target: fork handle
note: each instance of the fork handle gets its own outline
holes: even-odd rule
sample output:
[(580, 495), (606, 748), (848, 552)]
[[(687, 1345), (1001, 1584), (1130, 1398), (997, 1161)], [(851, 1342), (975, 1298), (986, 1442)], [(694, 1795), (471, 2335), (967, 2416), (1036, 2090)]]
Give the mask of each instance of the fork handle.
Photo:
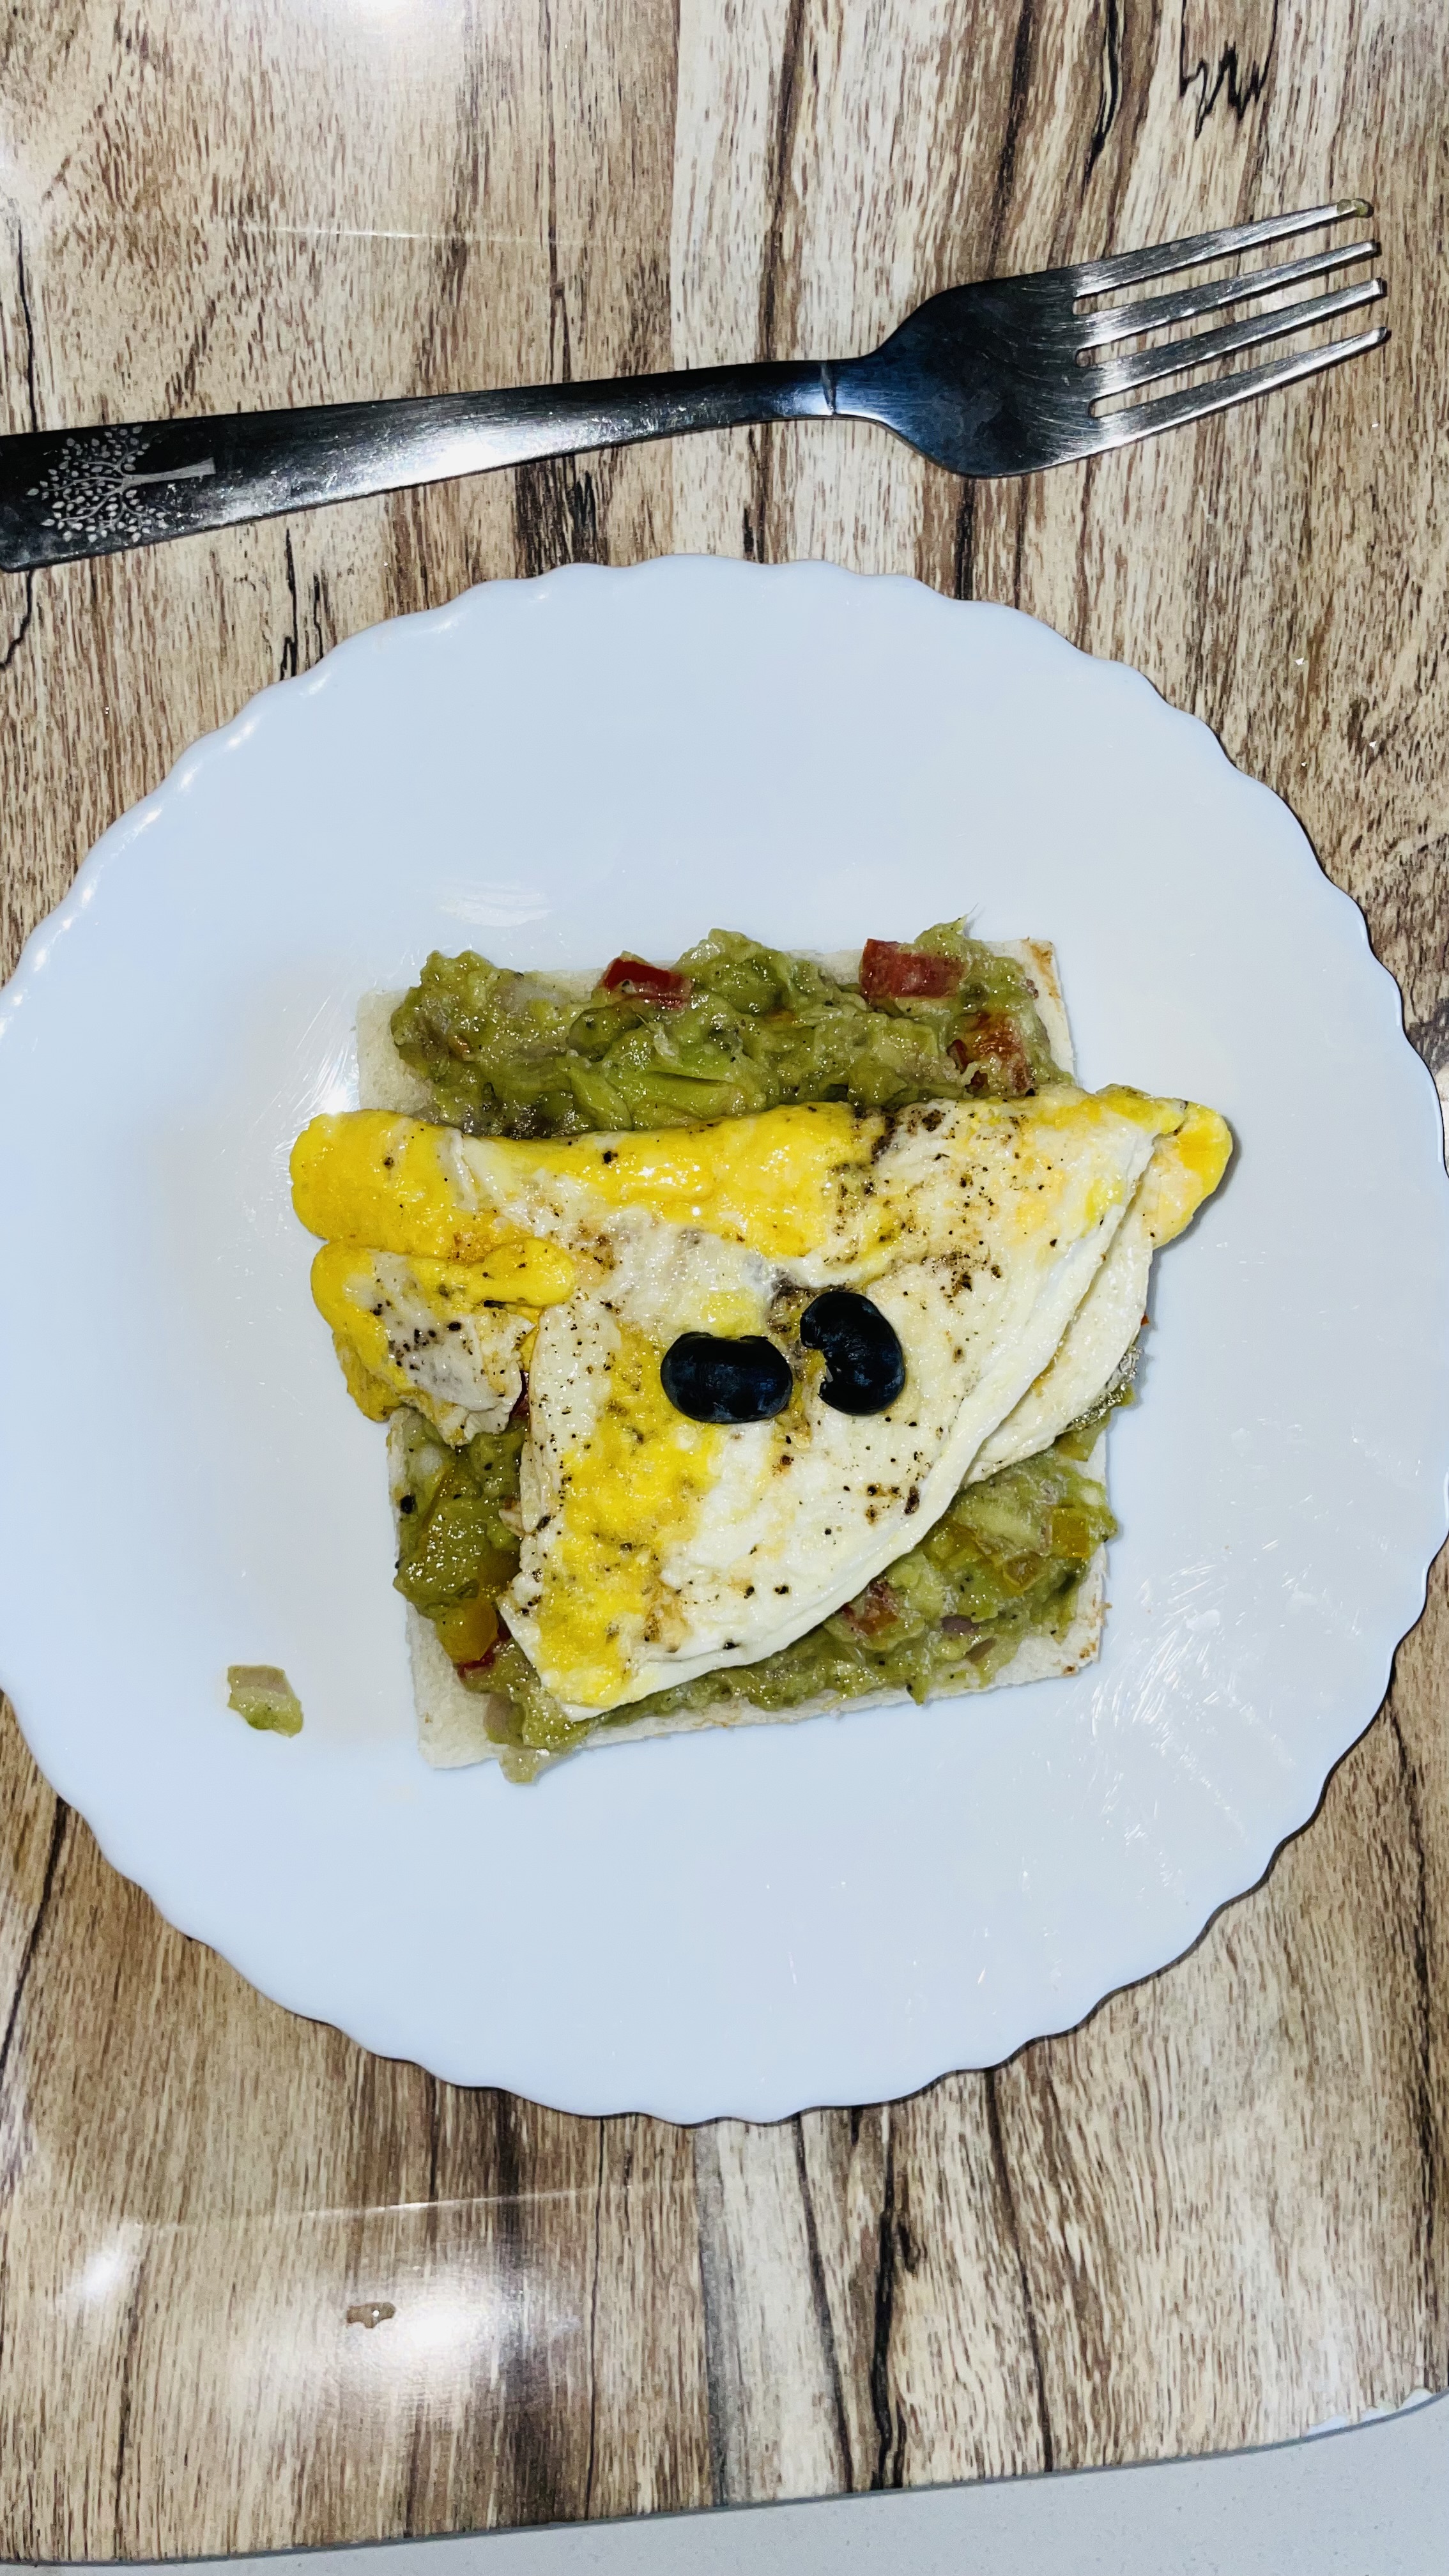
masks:
[(809, 361), (704, 369), (550, 387), (346, 404), (22, 434), (0, 438), (0, 569), (17, 570), (124, 550), (308, 507), (525, 462), (692, 432), (827, 415), (833, 410), (832, 368)]

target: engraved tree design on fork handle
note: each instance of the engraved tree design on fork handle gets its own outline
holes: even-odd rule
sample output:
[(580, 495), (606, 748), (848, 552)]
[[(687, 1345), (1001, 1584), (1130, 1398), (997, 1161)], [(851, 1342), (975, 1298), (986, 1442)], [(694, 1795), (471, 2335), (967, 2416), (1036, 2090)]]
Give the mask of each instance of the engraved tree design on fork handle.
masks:
[(132, 428), (117, 427), (98, 436), (66, 438), (59, 457), (26, 496), (48, 505), (42, 525), (68, 538), (96, 539), (124, 530), (128, 540), (170, 532), (181, 515), (159, 495), (167, 485), (205, 480), (217, 471), (211, 456), (190, 465), (146, 473), (135, 470), (152, 441)]

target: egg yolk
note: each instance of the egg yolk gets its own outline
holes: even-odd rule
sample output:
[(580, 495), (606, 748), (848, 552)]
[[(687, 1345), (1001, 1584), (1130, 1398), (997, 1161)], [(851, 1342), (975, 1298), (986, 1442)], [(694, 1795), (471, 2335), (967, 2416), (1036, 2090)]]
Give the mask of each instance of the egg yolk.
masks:
[(461, 1181), (454, 1154), (458, 1140), (453, 1130), (388, 1112), (365, 1111), (321, 1116), (311, 1121), (294, 1144), (290, 1165), (294, 1206), (302, 1224), (320, 1237), (379, 1250), (464, 1262), (480, 1261), (507, 1235), (493, 1208), (479, 1204)]
[[(391, 1358), (384, 1294), (370, 1251), (335, 1241), (322, 1246), (313, 1263), (311, 1281), (314, 1303), (332, 1329), (340, 1353), (347, 1346), (368, 1383), (360, 1389), (344, 1359), (350, 1391), (370, 1418), (380, 1418), (376, 1406), (387, 1395), (386, 1411), (401, 1401), (419, 1401), (411, 1379)], [(528, 1252), (553, 1253), (554, 1246), (525, 1246), (523, 1256), (512, 1246), (476, 1264), (432, 1261), (416, 1256), (409, 1264), (407, 1296), (443, 1326), (506, 1303), (518, 1309), (531, 1303), (514, 1284), (520, 1278), (533, 1288), (543, 1284), (525, 1256)], [(559, 1257), (571, 1275), (574, 1266), (565, 1252)], [(571, 1277), (559, 1294), (570, 1293)]]
[(1058, 1119), (1077, 1120), (1108, 1111), (1147, 1129), (1158, 1140), (1141, 1186), (1143, 1208), (1154, 1244), (1164, 1244), (1183, 1231), (1199, 1207), (1219, 1187), (1232, 1152), (1232, 1134), (1225, 1121), (1214, 1111), (1195, 1103), (1161, 1099), (1121, 1086), (1109, 1086), (1099, 1093), (1067, 1101), (1056, 1114)]
[(776, 1259), (803, 1258), (827, 1241), (843, 1187), (849, 1190), (852, 1175), (867, 1168), (884, 1120), (857, 1115), (843, 1102), (771, 1110), (695, 1129), (629, 1133), (550, 1144), (491, 1143), (486, 1152), (510, 1185), (544, 1175), (577, 1182), (609, 1209), (643, 1208), (666, 1222), (702, 1229)]
[(641, 1644), (667, 1647), (680, 1624), (677, 1600), (662, 1576), (658, 1550), (648, 1535), (666, 1533), (669, 1547), (687, 1544), (717, 1473), (724, 1432), (679, 1415), (662, 1390), (659, 1350), (632, 1327), (622, 1325), (607, 1396), (586, 1438), (564, 1456), (561, 1468), (563, 1520), (558, 1542), (548, 1553), (536, 1619), (539, 1668), (546, 1683), (564, 1703), (592, 1709), (613, 1704), (627, 1685)]
[(407, 1399), (392, 1383), (368, 1370), (352, 1342), (343, 1333), (333, 1330), (334, 1348), (349, 1395), (368, 1420), (379, 1423), (387, 1420)]
[(291, 1164), (294, 1205), (303, 1225), (325, 1239), (470, 1263), (525, 1238), (497, 1212), (542, 1180), (578, 1183), (606, 1210), (641, 1208), (668, 1222), (699, 1227), (773, 1258), (803, 1257), (828, 1240), (843, 1196), (866, 1170), (884, 1121), (856, 1116), (844, 1103), (775, 1110), (698, 1129), (544, 1142), (461, 1138), (455, 1131), (382, 1111), (317, 1117), (296, 1141)]
[(1218, 1113), (1195, 1104), (1187, 1104), (1180, 1127), (1160, 1140), (1143, 1183), (1144, 1208), (1153, 1242), (1160, 1247), (1182, 1232), (1202, 1203), (1218, 1189), (1232, 1152), (1232, 1133)]

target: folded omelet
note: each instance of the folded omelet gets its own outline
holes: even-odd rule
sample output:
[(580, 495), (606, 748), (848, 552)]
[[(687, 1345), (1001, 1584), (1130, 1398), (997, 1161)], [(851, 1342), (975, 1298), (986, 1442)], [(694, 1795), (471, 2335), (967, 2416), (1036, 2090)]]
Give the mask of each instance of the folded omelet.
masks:
[[(1079, 1090), (1049, 951), (1013, 950), (1023, 982), (1021, 1045), (994, 1031), (974, 1057), (944, 1032), (983, 1024), (964, 983), (918, 997), (909, 965), (896, 1009), (857, 999), (852, 1042), (879, 1017), (942, 1039), (935, 1097), (928, 1050), (884, 1107), (849, 1098), (795, 1099), (720, 1119), (557, 1135), (474, 1133), (419, 1113), (434, 1101), (391, 1040), (400, 1014), (374, 1005), (361, 1016), (364, 1109), (312, 1121), (291, 1164), (297, 1216), (321, 1241), (312, 1283), (354, 1397), (373, 1418), (393, 1417), (393, 1479), (424, 1751), (447, 1763), (500, 1753), (516, 1777), (585, 1742), (756, 1717), (791, 1717), (910, 1689), (919, 1697), (1072, 1669), (1095, 1650), (1103, 1604), (1101, 1425), (1140, 1333), (1150, 1262), (1222, 1179), (1232, 1140), (1214, 1111), (1125, 1089)], [(679, 1062), (678, 1003), (599, 982), (587, 1042), (612, 1007), (635, 1060)], [(520, 1031), (530, 1027), (527, 989), (505, 996)]]

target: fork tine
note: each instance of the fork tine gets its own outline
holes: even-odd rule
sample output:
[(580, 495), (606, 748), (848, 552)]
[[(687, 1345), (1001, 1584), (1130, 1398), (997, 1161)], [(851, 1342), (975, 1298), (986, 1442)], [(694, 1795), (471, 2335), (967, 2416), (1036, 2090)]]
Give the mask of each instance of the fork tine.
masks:
[(1369, 202), (1357, 197), (1253, 223), (1213, 231), (1079, 265), (1069, 269), (1076, 297), (1085, 297), (1211, 261), (1306, 231), (1331, 225), (1352, 216), (1365, 217), (1372, 212)]
[(1362, 240), (1300, 259), (1180, 289), (1168, 294), (1077, 318), (1083, 349), (1097, 347), (1193, 319), (1207, 312), (1270, 294), (1377, 255), (1379, 246), (1375, 240)]
[(1177, 374), (1243, 349), (1287, 336), (1382, 298), (1387, 291), (1384, 281), (1377, 279), (1295, 303), (1264, 315), (1255, 315), (1207, 333), (1185, 335), (1157, 348), (1102, 362), (1085, 371), (1092, 401)]
[(1111, 449), (1180, 426), (1317, 374), (1382, 345), (1390, 335), (1386, 324), (1317, 350), (1262, 365), (1202, 387), (1188, 388), (1096, 419), (1093, 426), (1099, 434), (1093, 445)]

